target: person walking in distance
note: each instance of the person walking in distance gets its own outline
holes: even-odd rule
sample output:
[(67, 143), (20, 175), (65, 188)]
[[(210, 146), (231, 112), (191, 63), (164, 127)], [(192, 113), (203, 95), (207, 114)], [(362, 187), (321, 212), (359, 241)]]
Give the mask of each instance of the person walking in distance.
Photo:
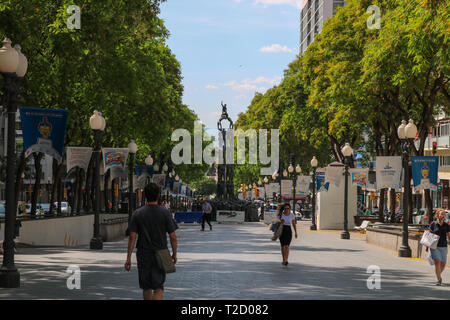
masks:
[(289, 204), (285, 203), (285, 204), (281, 205), (279, 209), (278, 216), (281, 221), (281, 227), (283, 228), (281, 234), (280, 238), (281, 250), (283, 260), (282, 264), (286, 266), (288, 265), (289, 249), (290, 244), (292, 240), (292, 233), (291, 224), (294, 229), (295, 233), (295, 238), (299, 237), (298, 236), (297, 232), (295, 215), (291, 212), (291, 208)]
[(207, 222), (210, 227), (210, 230), (212, 230), (212, 226), (210, 222), (211, 218), (212, 206), (208, 203), (209, 202), (205, 199), (202, 206), (202, 227), (201, 231), (204, 231), (205, 225), (205, 221)]
[(426, 251), (431, 250), (431, 256), (434, 261), (435, 268), (435, 272), (437, 277), (437, 281), (436, 285), (441, 286), (442, 284), (442, 273), (445, 269), (448, 252), (447, 241), (447, 237), (450, 241), (450, 225), (445, 222), (446, 214), (445, 210), (442, 209), (437, 211), (436, 216), (437, 220), (432, 222), (430, 225), (429, 231), (439, 236), (439, 240), (436, 249), (432, 249), (426, 248)]
[[(136, 254), (139, 279), (139, 285), (143, 292), (143, 296), (144, 300), (163, 300), (164, 283), (166, 278), (165, 272), (158, 267), (155, 252), (157, 250), (167, 249), (167, 234), (169, 234), (172, 251), (172, 259), (175, 264), (177, 261), (177, 238), (175, 232), (176, 227), (170, 213), (164, 208), (158, 205), (158, 201), (160, 196), (160, 189), (154, 182), (145, 187), (146, 205), (136, 210), (133, 214), (129, 226), (130, 234), (128, 244), (128, 250), (125, 265), (125, 270), (130, 272), (131, 266), (131, 256), (137, 239), (137, 250)], [(151, 243), (147, 239), (145, 234), (148, 233)]]

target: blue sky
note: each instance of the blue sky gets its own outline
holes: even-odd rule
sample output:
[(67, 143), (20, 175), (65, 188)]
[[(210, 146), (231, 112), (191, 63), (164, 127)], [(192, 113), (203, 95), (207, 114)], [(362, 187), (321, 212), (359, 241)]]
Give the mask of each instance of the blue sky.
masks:
[(228, 112), (233, 121), (237, 121), (237, 114), (246, 110), (256, 92), (263, 92), (280, 82), (284, 70), (290, 62), (294, 60), (298, 52), (299, 42), (299, 16), (301, 0), (169, 0), (161, 5), (161, 16), (171, 34), (167, 43), (182, 65), (184, 91), (183, 102), (196, 112), (200, 119), (206, 125), (209, 134), (216, 136), (216, 126), (221, 113), (221, 101), (227, 104)]

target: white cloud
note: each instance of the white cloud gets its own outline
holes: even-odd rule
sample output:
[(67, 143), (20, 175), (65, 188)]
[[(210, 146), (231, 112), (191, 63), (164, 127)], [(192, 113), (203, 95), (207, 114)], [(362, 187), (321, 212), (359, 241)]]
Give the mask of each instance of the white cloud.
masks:
[[(267, 89), (267, 87), (271, 87), (275, 85), (279, 84), (283, 77), (277, 76), (273, 78), (268, 78), (261, 76), (254, 79), (248, 78), (239, 81), (233, 80), (223, 83), (217, 85), (209, 84), (205, 86), (206, 89), (211, 90), (218, 90), (222, 87), (228, 87), (235, 91), (242, 92), (248, 91), (264, 93)], [(244, 94), (240, 94), (235, 98), (242, 99), (248, 98)]]
[(205, 87), (206, 89), (211, 90), (218, 90), (219, 88), (218, 86), (210, 84), (207, 84)]
[(261, 52), (274, 53), (284, 52), (285, 53), (291, 53), (296, 51), (286, 46), (282, 46), (279, 44), (273, 44), (270, 46), (266, 46), (262, 47), (259, 51)]
[(271, 79), (261, 76), (255, 79), (246, 78), (240, 81), (233, 80), (222, 84), (223, 86), (230, 87), (234, 90), (239, 92), (244, 91), (248, 91), (259, 92), (264, 93), (267, 89), (264, 85), (274, 86), (280, 82), (282, 78), (278, 76)]

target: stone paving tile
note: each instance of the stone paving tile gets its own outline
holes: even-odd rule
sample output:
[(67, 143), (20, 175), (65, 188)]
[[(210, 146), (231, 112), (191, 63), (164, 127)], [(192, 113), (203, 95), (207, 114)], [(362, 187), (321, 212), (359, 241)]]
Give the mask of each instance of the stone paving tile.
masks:
[[(181, 225), (177, 233), (179, 241), (179, 260), (176, 273), (167, 275), (165, 299), (222, 300), (263, 300), (267, 299), (282, 300), (313, 299), (450, 299), (450, 269), (443, 274), (444, 287), (434, 287), (435, 278), (433, 269), (425, 260), (404, 259), (396, 257), (396, 253), (366, 244), (364, 235), (352, 234), (350, 240), (341, 240), (339, 232), (310, 232), (308, 221), (301, 221), (299, 238), (292, 241), (289, 263), (287, 267), (281, 265), (280, 244), (270, 240), (271, 233), (263, 223), (227, 224), (213, 224), (213, 231), (200, 232), (200, 225)], [(135, 254), (131, 273), (124, 271), (123, 266), (126, 255), (127, 239), (115, 242), (105, 243), (103, 252), (90, 251), (87, 247), (73, 248), (21, 248), (16, 256), (16, 264), (21, 274), (21, 289), (0, 289), (0, 299), (141, 299), (143, 293), (139, 290)], [(378, 265), (381, 270), (381, 290), (368, 290), (367, 285), (367, 266)], [(78, 265), (81, 270), (81, 290), (68, 290), (66, 284), (69, 275), (66, 271), (69, 265)]]

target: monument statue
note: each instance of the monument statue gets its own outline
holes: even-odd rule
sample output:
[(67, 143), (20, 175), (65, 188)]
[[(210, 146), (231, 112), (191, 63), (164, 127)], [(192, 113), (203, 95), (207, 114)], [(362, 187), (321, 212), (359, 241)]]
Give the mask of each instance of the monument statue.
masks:
[[(222, 109), (222, 113), (217, 125), (219, 131), (219, 135), (223, 138), (220, 140), (222, 144), (219, 148), (223, 149), (223, 156), (222, 163), (218, 165), (217, 197), (221, 199), (234, 199), (234, 170), (233, 165), (226, 165), (226, 134), (227, 130), (233, 130), (233, 122), (229, 116), (227, 112), (227, 105), (221, 102)], [(229, 126), (226, 130), (222, 125), (222, 121), (226, 121), (225, 120), (229, 122)]]

